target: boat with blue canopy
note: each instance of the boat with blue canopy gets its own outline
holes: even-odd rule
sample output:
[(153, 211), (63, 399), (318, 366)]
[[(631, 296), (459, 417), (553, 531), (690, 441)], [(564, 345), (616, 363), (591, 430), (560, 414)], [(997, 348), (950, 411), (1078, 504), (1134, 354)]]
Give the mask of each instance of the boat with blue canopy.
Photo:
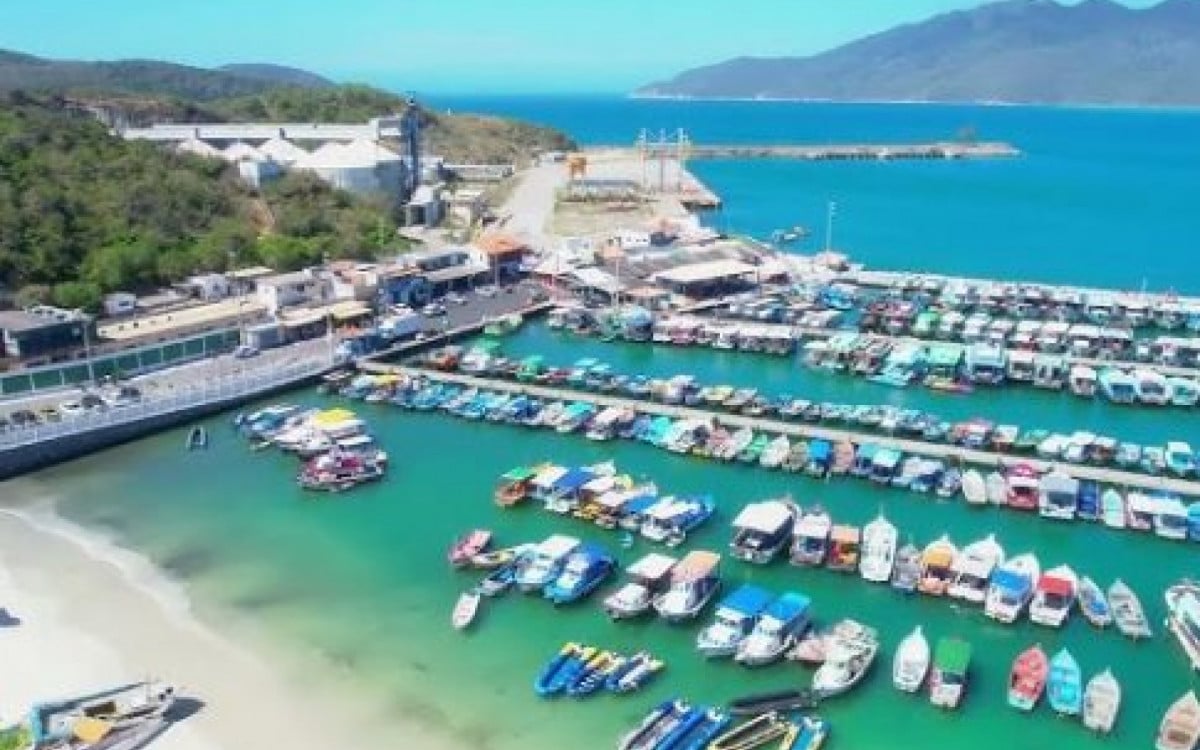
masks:
[(768, 664), (775, 661), (796, 644), (810, 626), (810, 598), (798, 592), (787, 592), (773, 601), (760, 615), (753, 631), (739, 645), (735, 659), (740, 663), (750, 666)]
[(616, 559), (601, 546), (585, 543), (570, 554), (566, 559), (557, 577), (545, 586), (543, 590), (544, 596), (556, 604), (564, 604), (574, 602), (586, 597), (602, 584), (616, 569)]
[(651, 541), (664, 542), (671, 546), (676, 546), (686, 540), (687, 534), (708, 520), (715, 511), (715, 503), (710, 496), (670, 496), (661, 499), (645, 511), (640, 529), (641, 535)]
[(758, 617), (772, 601), (774, 595), (760, 587), (745, 583), (719, 603), (712, 623), (699, 632), (696, 643), (697, 649), (705, 656), (710, 658), (732, 656), (742, 642), (753, 630)]

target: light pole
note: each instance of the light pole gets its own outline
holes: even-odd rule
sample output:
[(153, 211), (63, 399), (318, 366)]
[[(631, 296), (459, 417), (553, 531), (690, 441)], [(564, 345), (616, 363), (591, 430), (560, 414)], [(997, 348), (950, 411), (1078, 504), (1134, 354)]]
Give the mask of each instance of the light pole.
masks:
[(827, 206), (826, 227), (826, 252), (832, 252), (833, 246), (833, 237), (834, 219), (837, 207), (835, 201), (830, 201)]
[(90, 328), (92, 321), (91, 317), (81, 313), (83, 320), (83, 335), (85, 354), (87, 365), (89, 382), (94, 388), (96, 381), (90, 345)]

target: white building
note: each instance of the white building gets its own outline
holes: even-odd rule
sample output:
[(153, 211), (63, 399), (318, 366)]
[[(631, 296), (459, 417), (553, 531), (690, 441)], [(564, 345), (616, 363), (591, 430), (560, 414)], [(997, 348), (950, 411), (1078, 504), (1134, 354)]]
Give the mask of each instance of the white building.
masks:
[(265, 142), (258, 147), (259, 153), (285, 168), (291, 167), (296, 162), (309, 155), (308, 151), (283, 138), (275, 137)]
[(286, 307), (324, 300), (324, 282), (319, 276), (308, 270), (295, 272), (262, 277), (256, 280), (256, 296), (261, 304), (274, 314)]
[(357, 193), (381, 193), (389, 195), (398, 195), (402, 189), (406, 167), (401, 157), (376, 143), (364, 140), (357, 140), (347, 144), (327, 143), (293, 163), (292, 169), (312, 172), (335, 188)]
[(131, 314), (136, 311), (137, 303), (137, 295), (126, 292), (114, 292), (104, 296), (103, 301), (103, 308), (106, 316), (118, 316)]
[(191, 288), (197, 298), (207, 301), (216, 301), (228, 297), (232, 291), (232, 284), (227, 276), (215, 273), (190, 276), (186, 281), (186, 285)]

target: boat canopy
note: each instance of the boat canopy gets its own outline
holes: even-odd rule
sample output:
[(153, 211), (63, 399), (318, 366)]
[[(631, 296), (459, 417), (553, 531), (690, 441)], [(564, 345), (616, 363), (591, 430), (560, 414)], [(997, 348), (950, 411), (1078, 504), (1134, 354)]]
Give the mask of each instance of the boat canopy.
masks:
[(811, 604), (811, 599), (803, 594), (795, 592), (786, 592), (774, 600), (762, 613), (764, 617), (770, 617), (780, 622), (789, 622), (806, 613)]
[(899, 451), (888, 448), (881, 448), (874, 451), (872, 463), (875, 467), (883, 469), (892, 469), (896, 468), (902, 459), (902, 455)]
[(922, 561), (926, 566), (945, 567), (951, 567), (954, 557), (954, 552), (942, 545), (937, 545), (925, 551), (922, 556)]
[(858, 446), (855, 454), (856, 462), (864, 463), (873, 462), (875, 456), (880, 449), (879, 445), (872, 443), (864, 443)]
[(1013, 595), (1024, 595), (1033, 588), (1029, 575), (1023, 575), (1010, 569), (1002, 567), (994, 572), (990, 579), (991, 584)]
[(1040, 577), (1037, 586), (1038, 590), (1045, 593), (1063, 597), (1069, 597), (1073, 592), (1073, 588), (1072, 583), (1068, 580), (1048, 572)]
[(833, 449), (833, 445), (828, 440), (817, 439), (810, 442), (808, 449), (808, 457), (811, 462), (826, 463), (831, 459)]
[(764, 611), (772, 601), (773, 597), (771, 593), (764, 589), (750, 584), (744, 584), (722, 600), (719, 605), (719, 609), (730, 610), (746, 617), (755, 617)]
[(516, 467), (503, 474), (501, 479), (506, 482), (523, 482), (528, 481), (536, 477), (538, 472), (532, 468), (528, 467)]
[(1040, 483), (1040, 490), (1049, 495), (1057, 495), (1068, 496), (1072, 498), (1078, 496), (1079, 486), (1079, 481), (1069, 475), (1056, 471), (1048, 474), (1041, 478)]
[(675, 558), (659, 553), (651, 553), (632, 564), (628, 569), (629, 576), (647, 581), (659, 581), (666, 577), (676, 563)]
[(541, 556), (556, 559), (560, 559), (568, 555), (580, 545), (580, 541), (576, 538), (564, 535), (552, 535), (537, 546), (535, 554)]
[(793, 510), (789, 505), (781, 501), (772, 500), (746, 505), (733, 521), (734, 527), (755, 531), (765, 534), (775, 533), (793, 518)]
[(972, 652), (970, 644), (958, 639), (944, 638), (938, 641), (935, 652), (935, 663), (940, 671), (952, 674), (962, 675), (966, 673), (968, 669)]
[(939, 368), (956, 367), (962, 360), (964, 348), (962, 346), (954, 344), (936, 344), (929, 347), (928, 356), (928, 362), (932, 367)]
[(624, 481), (623, 478), (613, 475), (603, 475), (601, 476), (592, 478), (582, 485), (582, 489), (593, 494), (598, 495), (608, 492), (616, 487)]
[(801, 519), (795, 530), (795, 536), (814, 537), (823, 538), (829, 534), (832, 523), (828, 515), (822, 513), (804, 515)]
[(695, 511), (698, 505), (698, 500), (685, 498), (668, 497), (660, 500), (646, 511), (646, 516), (661, 522), (670, 522)]
[(548, 489), (554, 486), (556, 482), (566, 474), (568, 470), (564, 467), (558, 466), (550, 466), (537, 473), (532, 482), (534, 486), (540, 489)]
[(357, 419), (355, 413), (347, 409), (341, 408), (335, 408), (318, 412), (312, 415), (310, 419), (311, 423), (317, 427), (325, 427), (350, 421)]
[(858, 544), (862, 535), (859, 527), (847, 525), (837, 525), (832, 528), (831, 537), (835, 543), (848, 544)]
[(709, 551), (691, 551), (672, 569), (672, 581), (678, 583), (694, 582), (706, 578), (713, 574), (719, 566), (720, 555)]
[(658, 502), (657, 494), (653, 491), (643, 489), (631, 499), (627, 500), (621, 507), (626, 514), (641, 514)]
[(590, 470), (579, 468), (572, 468), (565, 472), (558, 480), (553, 483), (553, 490), (570, 492), (580, 489), (594, 478), (594, 474)]

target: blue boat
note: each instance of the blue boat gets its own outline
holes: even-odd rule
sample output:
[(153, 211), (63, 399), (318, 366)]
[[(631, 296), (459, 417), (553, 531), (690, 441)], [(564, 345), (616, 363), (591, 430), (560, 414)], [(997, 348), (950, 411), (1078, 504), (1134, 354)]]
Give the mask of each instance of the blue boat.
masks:
[(895, 479), (903, 456), (899, 451), (888, 448), (880, 448), (874, 454), (869, 474), (871, 481), (882, 484), (891, 484)]
[(695, 706), (688, 709), (670, 731), (666, 733), (655, 746), (654, 750), (675, 750), (681, 741), (704, 722), (708, 711), (707, 707)]
[(1187, 510), (1188, 538), (1193, 541), (1200, 541), (1200, 501), (1189, 504)]
[(715, 504), (711, 496), (664, 497), (645, 511), (640, 532), (647, 539), (657, 542), (665, 542), (670, 546), (676, 546), (686, 540), (687, 534), (708, 520), (715, 511)]
[(925, 459), (921, 463), (909, 486), (910, 490), (921, 493), (928, 493), (938, 486), (946, 469), (944, 464), (940, 461), (935, 459)]
[(855, 459), (850, 471), (853, 476), (860, 477), (870, 476), (875, 456), (879, 449), (878, 445), (871, 443), (864, 443), (857, 448), (855, 455)]
[(593, 544), (584, 544), (568, 556), (558, 576), (544, 588), (544, 596), (557, 605), (571, 603), (586, 597), (602, 584), (616, 569), (616, 559), (602, 548)]
[(545, 697), (561, 694), (587, 669), (589, 663), (596, 655), (597, 649), (593, 647), (583, 647), (564, 661), (556, 672), (551, 676), (546, 684), (546, 690)]
[(690, 710), (690, 706), (684, 701), (674, 698), (662, 702), (649, 712), (637, 727), (622, 737), (618, 745), (618, 750), (654, 750), (663, 737), (674, 728), (682, 716)]
[(790, 750), (818, 750), (823, 744), (831, 728), (830, 722), (817, 716), (807, 716), (800, 719), (800, 731)]
[(558, 513), (567, 513), (576, 508), (584, 487), (596, 477), (596, 473), (590, 469), (579, 467), (570, 469), (564, 474), (554, 481), (547, 494), (544, 503), (546, 508)]
[(584, 670), (579, 673), (566, 688), (567, 695), (577, 698), (584, 698), (592, 695), (604, 688), (608, 675), (621, 666), (628, 660), (614, 652), (606, 651), (597, 655), (586, 664)]
[(777, 660), (797, 643), (810, 626), (811, 599), (801, 593), (787, 592), (775, 599), (760, 615), (753, 631), (740, 643), (735, 658), (739, 663), (749, 666), (769, 664)]
[(1077, 493), (1076, 504), (1076, 517), (1083, 520), (1094, 521), (1099, 519), (1101, 515), (1100, 488), (1097, 482), (1090, 480), (1080, 480)]
[(643, 439), (646, 442), (656, 446), (663, 445), (673, 425), (673, 420), (665, 416), (658, 416), (653, 419), (647, 429)]
[(828, 474), (833, 458), (833, 445), (828, 440), (816, 439), (810, 442), (808, 448), (808, 458), (804, 471), (810, 476), (823, 477)]
[(717, 657), (732, 656), (746, 637), (751, 633), (759, 616), (771, 602), (773, 597), (771, 593), (757, 586), (745, 584), (726, 597), (719, 603), (712, 623), (699, 632), (696, 643), (698, 650), (706, 657)]
[(589, 358), (585, 358), (577, 361), (567, 376), (567, 381), (571, 386), (579, 387), (583, 385), (589, 373), (600, 364), (597, 359)]
[(718, 708), (712, 708), (705, 712), (704, 720), (692, 730), (690, 734), (682, 738), (676, 744), (677, 750), (704, 750), (708, 747), (712, 740), (725, 730), (731, 722), (731, 717), (729, 713)]
[(624, 693), (635, 691), (641, 688), (663, 668), (663, 662), (656, 659), (648, 652), (639, 652), (619, 665), (606, 676), (605, 687), (609, 692)]
[(595, 652), (595, 648), (587, 649), (576, 643), (567, 643), (562, 648), (543, 668), (536, 679), (534, 685), (534, 690), (539, 696), (548, 697), (553, 695), (562, 690), (565, 684), (558, 684), (558, 675), (564, 670), (568, 663), (581, 658), (586, 654), (588, 658)]
[(1078, 715), (1082, 708), (1082, 679), (1080, 667), (1068, 650), (1064, 648), (1053, 657), (1050, 663), (1050, 671), (1047, 686), (1047, 696), (1049, 704), (1056, 712), (1066, 715)]
[(542, 590), (557, 577), (565, 561), (580, 544), (579, 540), (565, 535), (552, 535), (532, 549), (521, 561), (515, 576), (515, 582), (522, 591), (529, 592)]

